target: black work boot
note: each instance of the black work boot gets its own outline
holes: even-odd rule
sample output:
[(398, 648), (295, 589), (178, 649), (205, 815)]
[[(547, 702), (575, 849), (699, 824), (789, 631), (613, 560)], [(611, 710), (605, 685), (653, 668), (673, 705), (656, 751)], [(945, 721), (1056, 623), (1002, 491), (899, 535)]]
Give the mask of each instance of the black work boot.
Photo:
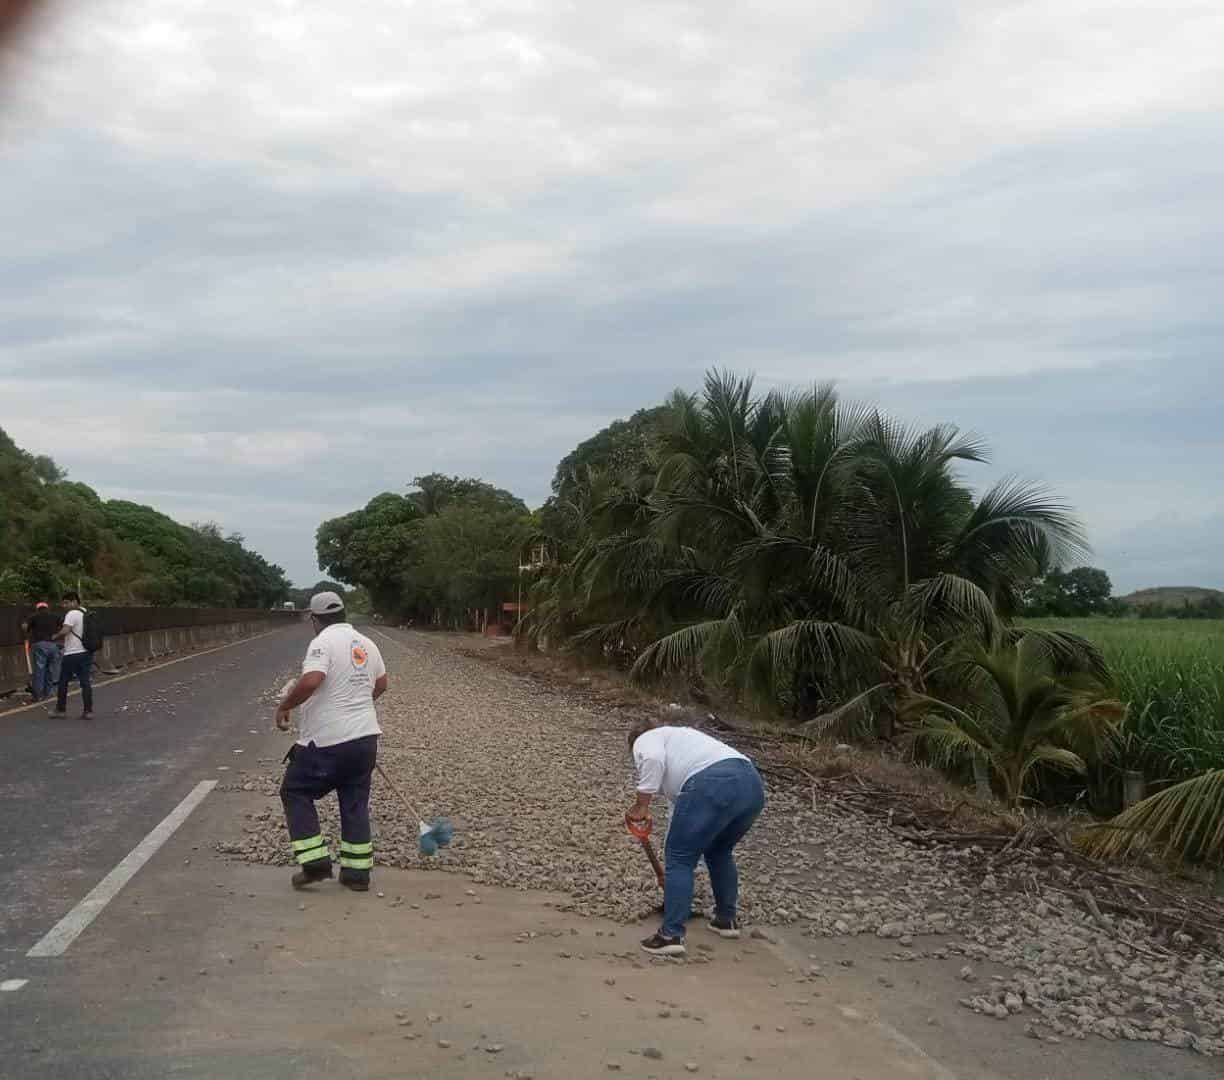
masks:
[(291, 877), (293, 889), (303, 889), (321, 881), (330, 879), (334, 876), (330, 859), (316, 861), (303, 866)]
[(368, 872), (356, 871), (346, 868), (342, 868), (339, 877), (340, 884), (356, 892), (369, 892), (370, 884)]

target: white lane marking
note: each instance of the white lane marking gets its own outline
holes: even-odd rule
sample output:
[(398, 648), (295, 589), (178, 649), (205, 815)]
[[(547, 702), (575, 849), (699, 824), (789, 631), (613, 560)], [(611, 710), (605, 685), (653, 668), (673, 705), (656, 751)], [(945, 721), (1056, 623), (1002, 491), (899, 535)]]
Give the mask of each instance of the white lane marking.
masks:
[(0, 992), (15, 992), (20, 990), (27, 985), (28, 980), (24, 979), (8, 979), (0, 983)]
[(389, 642), (403, 648), (405, 643), (401, 640), (390, 635), (385, 632), (373, 627), (367, 627), (372, 633), (376, 634)]
[(201, 781), (176, 808), (151, 831), (110, 873), (37, 943), (27, 953), (27, 957), (53, 957), (62, 955), (72, 943), (92, 922), (127, 883), (164, 844), (217, 784), (216, 780)]

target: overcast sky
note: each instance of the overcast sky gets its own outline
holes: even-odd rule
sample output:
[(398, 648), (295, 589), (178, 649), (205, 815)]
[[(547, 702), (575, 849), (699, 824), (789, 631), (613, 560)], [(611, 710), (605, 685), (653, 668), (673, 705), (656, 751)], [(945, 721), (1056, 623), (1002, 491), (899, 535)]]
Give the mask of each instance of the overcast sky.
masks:
[(951, 420), (988, 437), (995, 460), (968, 475), (979, 486), (1009, 472), (1046, 481), (1078, 508), (1119, 591), (1164, 583), (1223, 586), (1224, 188), (1224, 7), (1216, 0), (895, 0), (849, 4), (518, 0), (96, 0), (57, 6), (0, 76), (0, 423), (23, 447), (53, 456), (105, 496), (145, 501), (183, 520), (216, 519), (307, 585), (317, 578), (312, 539), (317, 523), (432, 470), (479, 475), (539, 504), (558, 458), (598, 428), (721, 366), (756, 372), (762, 387), (829, 379), (912, 419)]

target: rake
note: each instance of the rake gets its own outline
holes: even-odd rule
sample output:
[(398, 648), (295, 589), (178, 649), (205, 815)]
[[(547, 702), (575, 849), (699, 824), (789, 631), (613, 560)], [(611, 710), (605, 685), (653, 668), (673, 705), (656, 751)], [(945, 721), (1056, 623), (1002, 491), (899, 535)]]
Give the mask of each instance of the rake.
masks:
[(375, 769), (386, 784), (399, 798), (411, 815), (418, 818), (418, 846), (422, 854), (429, 856), (437, 854), (439, 848), (449, 844), (453, 836), (453, 828), (446, 818), (436, 817), (428, 824), (403, 793), (392, 781), (380, 764), (375, 763)]
[[(453, 829), (447, 818), (435, 817), (429, 824), (425, 823), (421, 814), (416, 810), (403, 793), (392, 781), (380, 764), (376, 762), (374, 767), (390, 789), (394, 792), (408, 810), (410, 814), (418, 819), (418, 844), (420, 852), (427, 856), (436, 855), (440, 847), (448, 846), (453, 837)], [(290, 679), (282, 688), (281, 693), (282, 700), (296, 682)], [(424, 747), (410, 747), (409, 749), (424, 749)]]

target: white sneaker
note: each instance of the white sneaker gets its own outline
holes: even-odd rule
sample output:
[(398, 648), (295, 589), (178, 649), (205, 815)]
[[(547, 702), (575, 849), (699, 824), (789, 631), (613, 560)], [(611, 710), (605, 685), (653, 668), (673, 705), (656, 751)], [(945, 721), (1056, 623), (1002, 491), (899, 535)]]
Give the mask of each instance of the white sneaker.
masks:
[(707, 925), (709, 930), (726, 939), (739, 939), (741, 935), (740, 925), (736, 919), (723, 919), (715, 917)]

